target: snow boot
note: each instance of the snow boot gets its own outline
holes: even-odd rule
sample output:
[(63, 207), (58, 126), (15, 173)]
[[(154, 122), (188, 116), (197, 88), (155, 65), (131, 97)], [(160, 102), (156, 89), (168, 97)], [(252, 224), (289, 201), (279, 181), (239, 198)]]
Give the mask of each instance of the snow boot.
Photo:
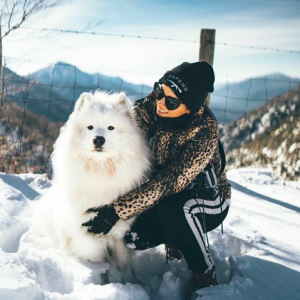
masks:
[(200, 289), (211, 286), (213, 286), (217, 285), (217, 281), (215, 267), (212, 268), (212, 269), (205, 273), (203, 273), (196, 271), (192, 271), (192, 278), (191, 280), (193, 285), (193, 289), (195, 292)]

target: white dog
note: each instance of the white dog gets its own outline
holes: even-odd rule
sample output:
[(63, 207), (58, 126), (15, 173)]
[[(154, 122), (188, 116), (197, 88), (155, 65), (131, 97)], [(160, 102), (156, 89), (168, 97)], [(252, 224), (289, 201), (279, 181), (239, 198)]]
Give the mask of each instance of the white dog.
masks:
[[(122, 93), (111, 95), (98, 91), (94, 94), (84, 92), (77, 101), (74, 110), (66, 124), (62, 127), (59, 137), (55, 143), (52, 159), (54, 174), (52, 186), (42, 197), (37, 204), (33, 227), (41, 236), (50, 236), (55, 246), (77, 257), (94, 262), (104, 262), (109, 255), (108, 250), (113, 253), (119, 270), (125, 270), (127, 262), (127, 249), (123, 240), (124, 233), (129, 229), (134, 219), (125, 221), (119, 220), (107, 235), (95, 235), (87, 232), (87, 228), (80, 225), (96, 215), (84, 213), (90, 208), (110, 204), (121, 196), (138, 187), (149, 174), (151, 162), (150, 152), (141, 130), (134, 120), (129, 99)], [(101, 139), (103, 144), (101, 148), (95, 146), (95, 139)]]

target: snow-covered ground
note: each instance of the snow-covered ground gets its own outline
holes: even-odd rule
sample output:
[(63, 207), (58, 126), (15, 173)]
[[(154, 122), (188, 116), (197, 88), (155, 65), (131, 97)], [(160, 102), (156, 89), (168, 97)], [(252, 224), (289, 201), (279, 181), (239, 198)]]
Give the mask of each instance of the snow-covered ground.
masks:
[[(189, 282), (190, 274), (185, 261), (165, 263), (164, 245), (145, 251), (135, 251), (134, 267), (137, 279), (136, 283), (119, 283), (120, 275), (115, 267), (106, 263), (93, 264), (69, 256), (57, 249), (48, 248), (45, 240), (28, 235), (28, 228), (20, 216), (30, 202), (37, 199), (51, 185), (45, 176), (28, 174), (12, 175), (0, 173), (0, 300), (68, 299), (73, 300), (111, 299), (126, 300), (166, 299), (175, 300), (186, 299), (190, 286)], [(274, 179), (268, 169), (246, 168), (228, 171), (228, 176), (232, 184), (232, 207), (224, 223), (224, 235), (219, 228), (209, 234), (211, 252), (216, 264), (219, 285), (201, 290), (202, 297), (196, 299), (235, 300), (261, 299), (266, 300), (296, 300), (300, 298), (300, 183), (288, 183)], [(104, 272), (111, 283), (103, 284)]]

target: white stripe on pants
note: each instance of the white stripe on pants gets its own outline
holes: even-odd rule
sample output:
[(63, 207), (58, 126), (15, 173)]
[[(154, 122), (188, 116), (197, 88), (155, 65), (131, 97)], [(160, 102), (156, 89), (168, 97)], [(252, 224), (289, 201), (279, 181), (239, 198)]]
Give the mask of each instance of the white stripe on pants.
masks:
[[(222, 208), (217, 206), (221, 204), (220, 195), (214, 200), (205, 200), (197, 198), (188, 200), (185, 204), (183, 208), (184, 213), (187, 221), (194, 235), (203, 254), (205, 262), (207, 266), (206, 272), (210, 270), (214, 266), (214, 262), (210, 256), (208, 247), (206, 247), (204, 240), (204, 233), (200, 222), (195, 215), (197, 213), (213, 214), (219, 214), (226, 209), (229, 204), (230, 206), (230, 199), (223, 200)], [(190, 208), (196, 206), (192, 210)]]

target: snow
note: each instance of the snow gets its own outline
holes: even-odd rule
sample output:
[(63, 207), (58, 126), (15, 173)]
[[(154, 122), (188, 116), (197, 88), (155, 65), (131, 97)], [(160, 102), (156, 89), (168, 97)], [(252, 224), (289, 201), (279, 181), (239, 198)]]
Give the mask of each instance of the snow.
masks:
[[(70, 256), (58, 249), (54, 249), (48, 246), (47, 239), (30, 235), (23, 214), (51, 184), (45, 175), (22, 174), (16, 175), (0, 173), (0, 300), (16, 299), (21, 300), (45, 299), (54, 300), (94, 300), (98, 299), (123, 300), (159, 300), (163, 299), (186, 300), (190, 294), (190, 273), (184, 259), (178, 262), (173, 261), (166, 264), (165, 259), (164, 245), (144, 251), (135, 251), (133, 267), (137, 281), (130, 283), (122, 283), (120, 273), (113, 264), (103, 263), (90, 263)], [(246, 168), (227, 171), (232, 187), (232, 206), (224, 224), (224, 235), (219, 228), (209, 233), (211, 253), (216, 265), (219, 285), (199, 290), (197, 300), (207, 299), (218, 300), (252, 300), (256, 299), (269, 300), (300, 300), (300, 241), (299, 237), (300, 219), (300, 182), (286, 182), (275, 179), (269, 169)]]

